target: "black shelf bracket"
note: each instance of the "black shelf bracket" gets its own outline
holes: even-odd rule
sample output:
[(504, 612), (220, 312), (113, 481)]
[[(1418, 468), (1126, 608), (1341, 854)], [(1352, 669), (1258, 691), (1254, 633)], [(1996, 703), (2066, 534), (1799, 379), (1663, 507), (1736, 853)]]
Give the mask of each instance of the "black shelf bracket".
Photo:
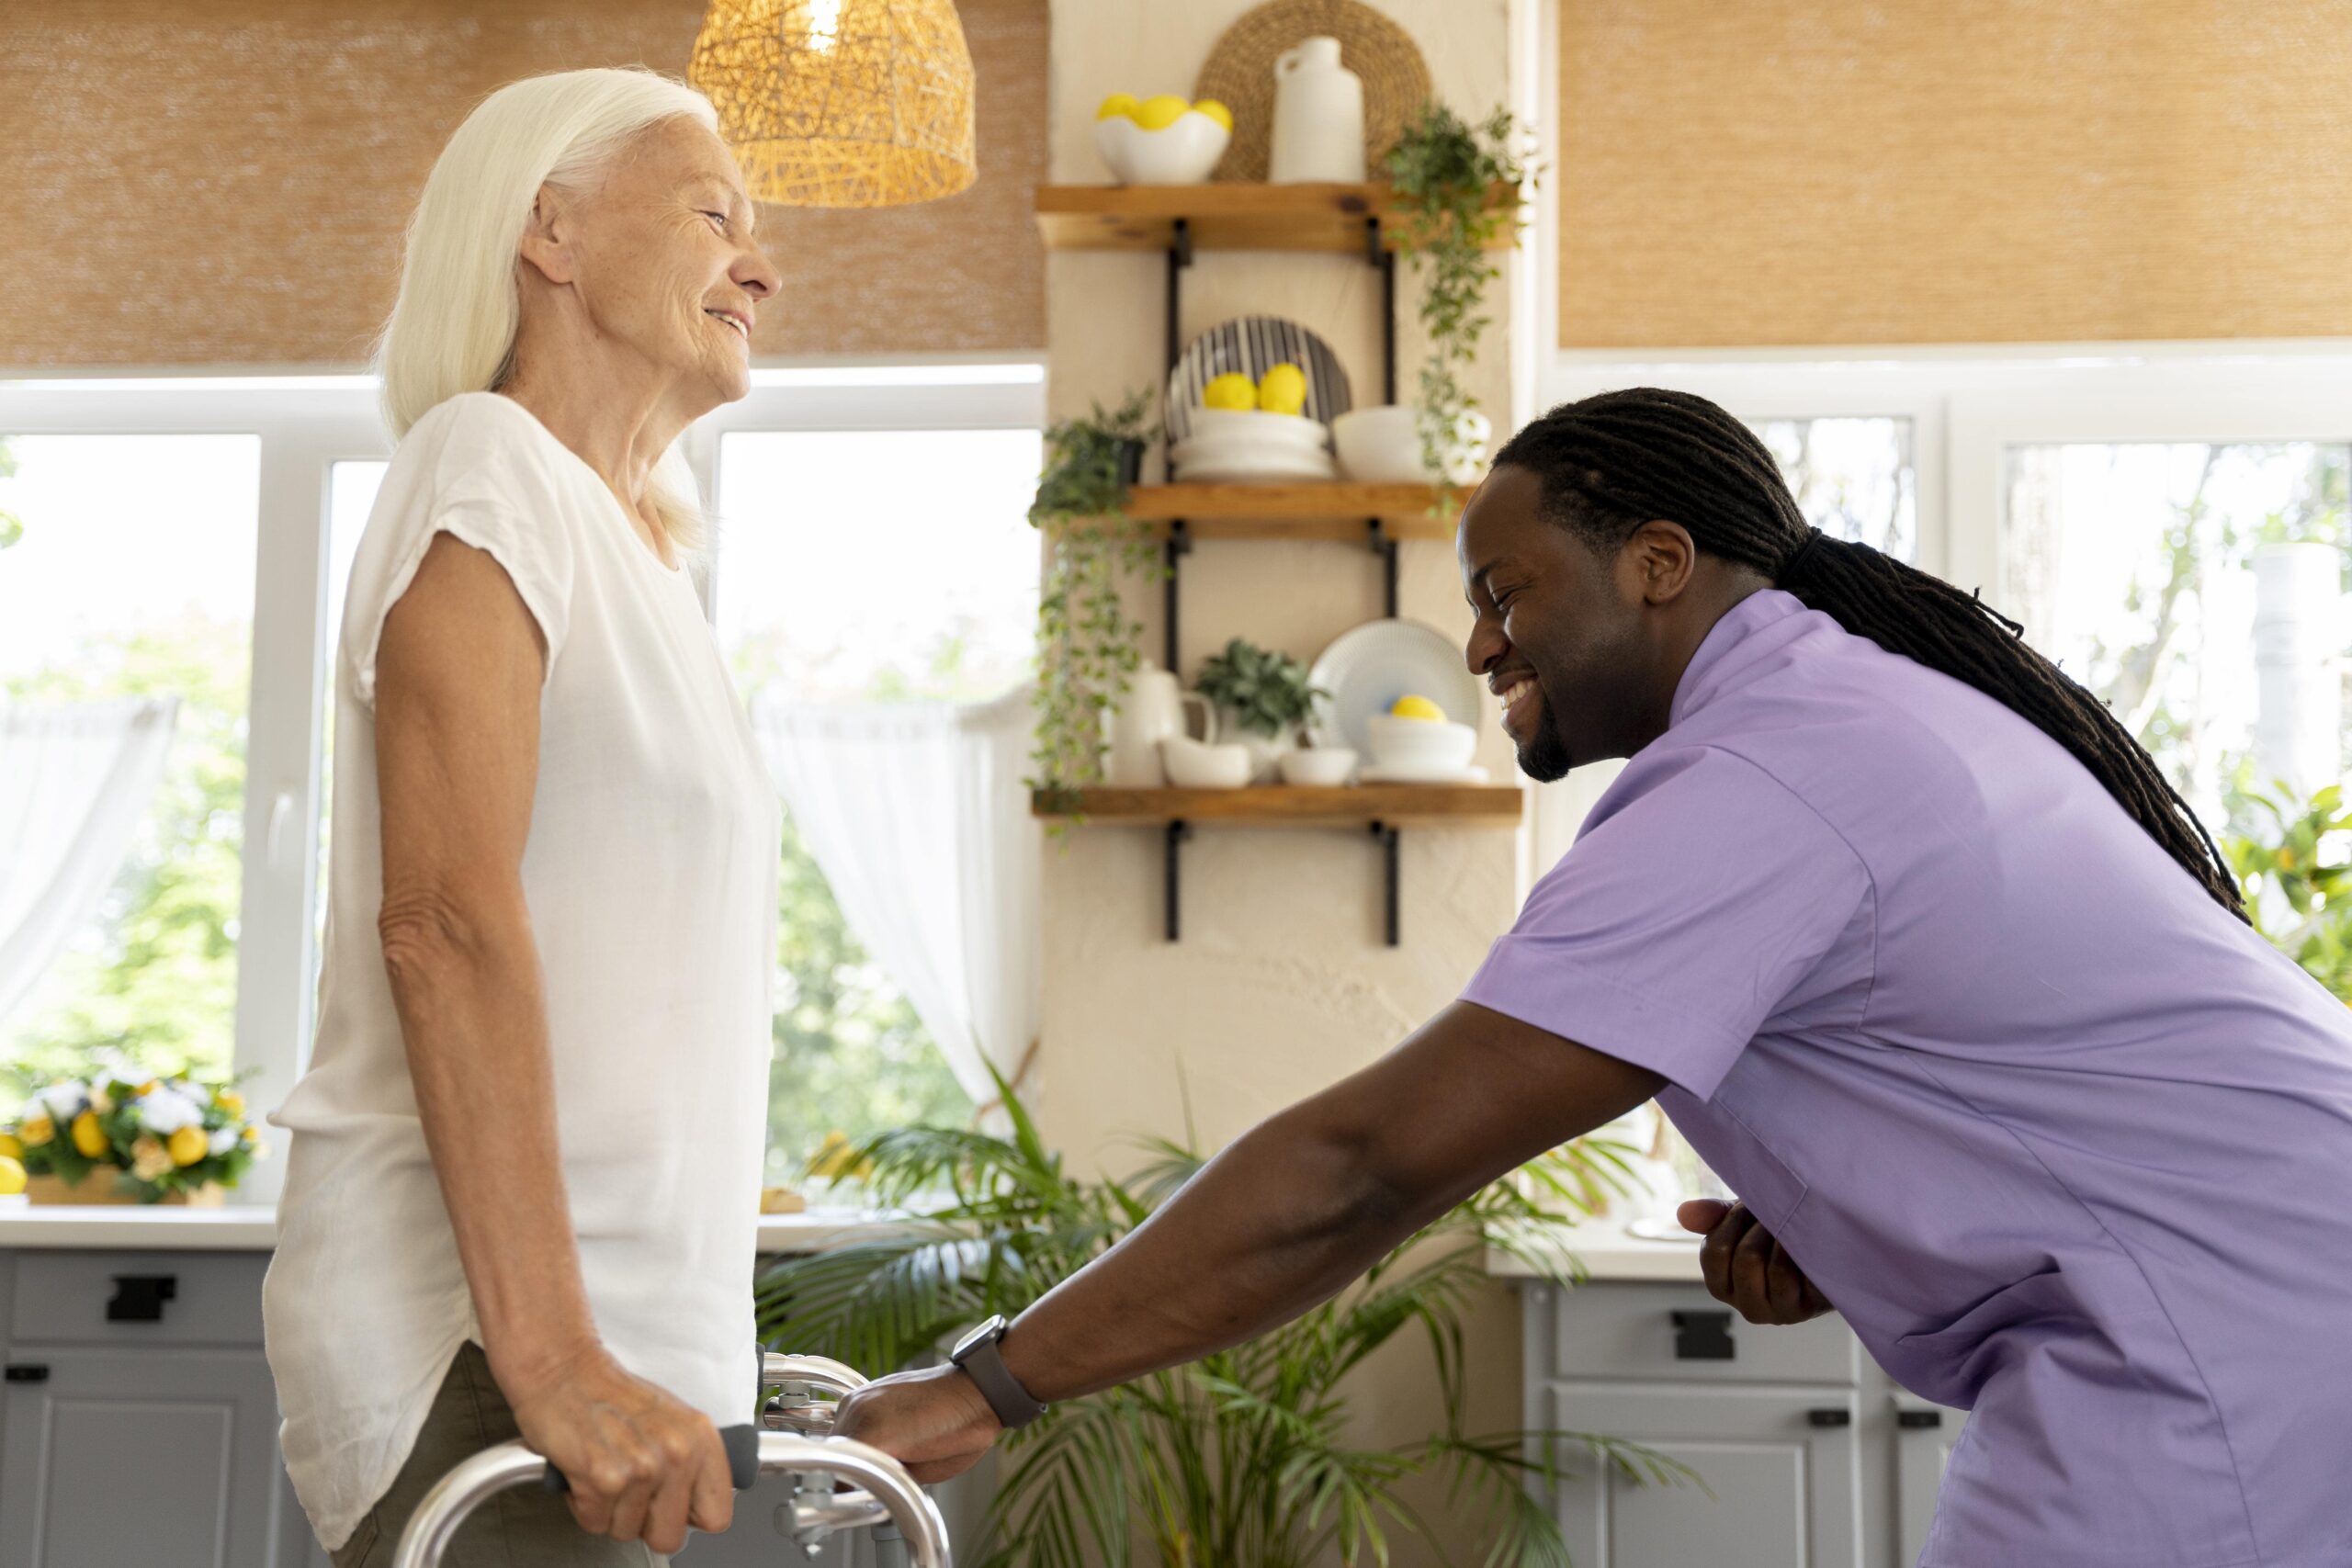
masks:
[(1384, 615), (1393, 619), (1398, 615), (1398, 564), (1400, 541), (1387, 534), (1382, 518), (1374, 517), (1367, 520), (1367, 534), (1370, 548), (1382, 561), (1384, 589), (1383, 593)]
[(1396, 254), (1385, 244), (1382, 220), (1376, 215), (1366, 218), (1365, 239), (1365, 260), (1381, 275), (1382, 291), (1383, 378), (1384, 403), (1395, 404), (1397, 393), (1396, 367)]
[(1164, 920), (1166, 940), (1171, 943), (1178, 942), (1181, 933), (1181, 848), (1192, 836), (1191, 825), (1182, 819), (1174, 819), (1166, 824), (1164, 831)]
[(1400, 829), (1376, 820), (1369, 824), (1369, 831), (1380, 844), (1383, 860), (1385, 888), (1385, 944), (1394, 949), (1401, 944), (1400, 855)]
[(1179, 518), (1170, 520), (1164, 549), (1163, 608), (1164, 634), (1164, 669), (1171, 672), (1179, 671), (1180, 562), (1193, 549), (1193, 542), (1186, 521)]

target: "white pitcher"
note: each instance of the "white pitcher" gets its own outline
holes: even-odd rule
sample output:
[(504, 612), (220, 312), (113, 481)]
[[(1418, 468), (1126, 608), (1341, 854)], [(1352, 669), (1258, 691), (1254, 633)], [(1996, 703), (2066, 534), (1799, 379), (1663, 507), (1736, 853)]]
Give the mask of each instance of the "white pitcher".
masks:
[(1204, 740), (1216, 741), (1216, 713), (1201, 694), (1184, 693), (1176, 676), (1147, 661), (1132, 675), (1127, 694), (1107, 716), (1106, 784), (1115, 788), (1157, 788), (1167, 784), (1159, 746), (1159, 739), (1186, 733), (1185, 708), (1197, 703), (1203, 712)]
[(1341, 64), (1341, 45), (1336, 37), (1319, 36), (1307, 39), (1278, 57), (1275, 65), (1276, 95), (1270, 149), (1270, 180), (1273, 183), (1332, 182), (1361, 183), (1366, 178), (1363, 89), (1360, 78)]

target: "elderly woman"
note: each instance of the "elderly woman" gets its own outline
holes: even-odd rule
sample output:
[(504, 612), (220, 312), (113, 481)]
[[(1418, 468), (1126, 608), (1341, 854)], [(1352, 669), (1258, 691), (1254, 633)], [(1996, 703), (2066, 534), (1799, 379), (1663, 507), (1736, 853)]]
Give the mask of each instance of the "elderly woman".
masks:
[(650, 72), (582, 71), (516, 82), (489, 97), (456, 132), (425, 184), (380, 356), (387, 415), (400, 440), (353, 568), (335, 680), (338, 755), (320, 1026), (310, 1069), (272, 1121), (294, 1133), (265, 1314), (290, 1478), (336, 1568), (387, 1563), (421, 1495), (458, 1459), (518, 1435), (572, 1478), (569, 1498), (510, 1491), (469, 1519), (446, 1562), (642, 1565), (729, 1521), (732, 1500), (716, 1427), (751, 1419), (756, 1375), (752, 1281), (767, 1078), (778, 807), (685, 569), (695, 513), (667, 455), (688, 423), (749, 389), (749, 329), (778, 278), (752, 238), (753, 211), (705, 98)]

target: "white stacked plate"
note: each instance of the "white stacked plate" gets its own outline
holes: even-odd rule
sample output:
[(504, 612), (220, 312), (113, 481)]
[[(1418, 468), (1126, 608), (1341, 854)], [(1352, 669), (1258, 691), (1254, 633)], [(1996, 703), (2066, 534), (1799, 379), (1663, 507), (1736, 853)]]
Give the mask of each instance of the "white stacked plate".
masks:
[(1190, 435), (1170, 446), (1170, 457), (1177, 481), (1217, 483), (1334, 479), (1337, 467), (1328, 448), (1329, 429), (1316, 419), (1267, 412), (1196, 408), (1190, 410)]

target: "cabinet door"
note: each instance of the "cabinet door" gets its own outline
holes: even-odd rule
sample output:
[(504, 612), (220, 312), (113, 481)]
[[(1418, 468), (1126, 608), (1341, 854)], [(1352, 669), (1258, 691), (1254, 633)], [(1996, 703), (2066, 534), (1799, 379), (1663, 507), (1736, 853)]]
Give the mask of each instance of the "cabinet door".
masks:
[(40, 1348), (18, 1345), (12, 1349), (0, 1437), (0, 1568), (91, 1568), (95, 1565), (171, 1563), (175, 1568), (244, 1568), (277, 1562), (284, 1540), (274, 1385), (261, 1352), (177, 1349)]
[(1738, 1564), (1740, 1568), (1860, 1568), (1860, 1507), (1854, 1392), (1849, 1389), (1555, 1382), (1550, 1392), (1549, 1419), (1555, 1428), (1606, 1434), (1642, 1444), (1694, 1470), (1707, 1485), (1636, 1484), (1569, 1450), (1563, 1457), (1574, 1472), (1559, 1483), (1555, 1510), (1578, 1568), (1676, 1568), (1708, 1563)]
[(1900, 1563), (1916, 1565), (1925, 1550), (1944, 1471), (1965, 1421), (1967, 1412), (1936, 1405), (1905, 1394), (1895, 1398), (1895, 1488)]

